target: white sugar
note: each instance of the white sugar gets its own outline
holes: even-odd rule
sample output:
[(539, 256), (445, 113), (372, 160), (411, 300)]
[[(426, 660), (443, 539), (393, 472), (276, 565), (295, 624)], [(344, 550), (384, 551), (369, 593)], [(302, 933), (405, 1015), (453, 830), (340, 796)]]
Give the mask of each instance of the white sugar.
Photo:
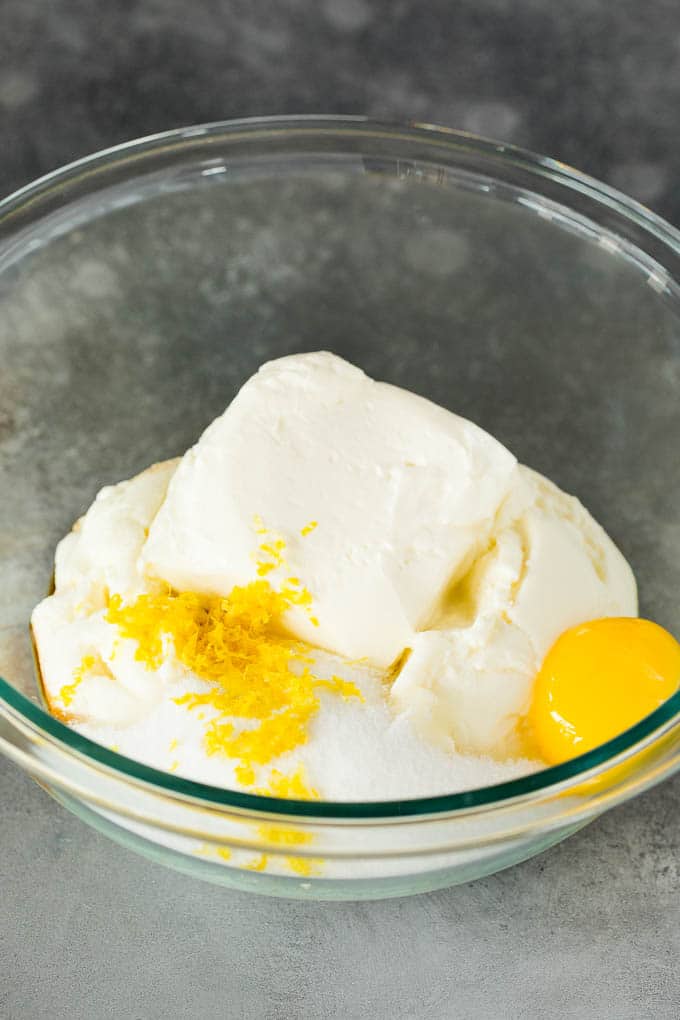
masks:
[[(524, 759), (502, 761), (445, 751), (419, 736), (407, 718), (395, 718), (387, 705), (383, 686), (376, 672), (349, 666), (330, 656), (318, 655), (315, 670), (320, 675), (338, 674), (359, 686), (365, 701), (322, 692), (320, 709), (310, 722), (308, 742), (261, 768), (256, 782), (265, 785), (272, 766), (289, 775), (302, 764), (308, 784), (316, 789), (324, 800), (367, 801), (398, 800), (451, 793), (499, 783), (536, 770), (541, 764)], [(157, 768), (212, 785), (248, 791), (234, 775), (238, 761), (221, 754), (207, 754), (204, 735), (215, 710), (208, 708), (189, 709), (173, 700), (186, 691), (207, 687), (196, 678), (179, 680), (169, 686), (163, 699), (143, 720), (121, 729), (84, 724), (75, 727), (83, 734), (127, 756)]]

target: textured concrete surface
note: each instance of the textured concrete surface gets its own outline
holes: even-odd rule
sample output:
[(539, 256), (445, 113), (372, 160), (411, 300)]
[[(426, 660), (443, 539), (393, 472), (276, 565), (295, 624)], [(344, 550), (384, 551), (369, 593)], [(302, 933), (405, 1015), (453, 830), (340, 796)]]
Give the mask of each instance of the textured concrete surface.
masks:
[(566, 160), (629, 191), (676, 222), (680, 220), (678, 109), (680, 102), (680, 18), (676, 0), (576, 0), (559, 4), (550, 0), (271, 0), (163, 0), (134, 0), (94, 6), (87, 0), (4, 0), (0, 9), (0, 122), (3, 141), (0, 190), (4, 192), (41, 172), (114, 142), (183, 124), (248, 115), (333, 112), (443, 123), (514, 142)]
[(541, 857), (471, 885), (408, 899), (359, 904), (315, 904), (256, 898), (207, 886), (153, 865), (116, 846), (72, 818), (24, 775), (0, 764), (0, 796), (3, 803), (0, 1013), (7, 1020), (183, 1020), (188, 1017), (269, 1020), (316, 1018), (402, 1020), (488, 1020), (677, 1020), (680, 1010), (677, 962), (680, 945), (680, 842), (676, 820), (680, 809), (680, 783), (672, 782), (601, 819)]
[[(123, 214), (82, 245), (66, 238), (57, 264), (37, 262), (0, 293), (0, 435), (1, 625), (24, 629), (26, 612), (41, 592), (53, 543), (100, 484), (183, 448), (262, 357), (324, 342), (375, 372), (470, 414), (497, 433), (525, 459), (578, 491), (585, 470), (589, 478), (587, 498), (636, 563), (647, 611), (671, 625), (677, 601), (679, 506), (676, 454), (667, 438), (680, 430), (680, 345), (676, 328), (636, 277), (565, 244), (573, 273), (552, 270), (548, 261), (532, 280), (502, 230), (495, 258), (483, 262), (473, 242), (483, 228), (470, 205), (447, 224), (422, 194), (417, 242), (398, 252), (364, 214), (363, 242), (348, 254), (323, 219), (304, 218), (298, 235), (284, 218), (255, 224), (245, 205), (241, 261), (228, 258), (234, 217), (211, 221), (221, 262), (202, 251), (200, 215), (185, 218), (183, 249), (195, 245), (191, 274), (168, 302), (176, 221), (161, 212), (131, 233)], [(680, 783), (677, 779), (612, 813), (536, 860), (466, 887), (405, 900), (371, 904), (318, 905), (250, 898), (202, 885), (140, 860), (84, 827), (12, 766), (0, 762), (0, 1016), (9, 1020), (259, 1018), (592, 1018), (674, 1020), (680, 1015)], [(552, 3), (542, 0), (247, 2), (153, 0), (94, 6), (84, 0), (6, 0), (0, 7), (0, 192), (88, 151), (177, 124), (252, 114), (331, 111), (444, 122), (552, 153), (619, 185), (679, 223), (680, 16), (675, 0)], [(316, 231), (326, 239), (325, 257), (314, 268), (315, 301), (302, 310), (294, 289)], [(517, 275), (503, 312), (478, 298), (500, 273)], [(130, 261), (142, 245), (155, 269), (136, 288)], [(224, 358), (224, 316), (249, 344)], [(386, 249), (395, 260), (393, 278), (371, 275)], [(455, 295), (436, 269), (444, 257), (458, 274)], [(462, 358), (456, 363), (441, 356), (455, 333)], [(506, 387), (522, 388), (524, 403), (502, 400)], [(385, 285), (407, 304), (385, 309)], [(110, 338), (105, 371), (97, 354), (101, 338)], [(543, 337), (545, 359), (531, 358), (535, 336)], [(186, 337), (193, 336), (203, 357), (189, 357)], [(586, 467), (567, 456), (577, 442)], [(526, 429), (527, 406), (542, 427)], [(618, 356), (601, 368), (616, 336)], [(636, 467), (634, 488), (625, 469), (630, 458)], [(537, 223), (535, 245), (547, 239)], [(578, 398), (578, 418), (566, 413)]]

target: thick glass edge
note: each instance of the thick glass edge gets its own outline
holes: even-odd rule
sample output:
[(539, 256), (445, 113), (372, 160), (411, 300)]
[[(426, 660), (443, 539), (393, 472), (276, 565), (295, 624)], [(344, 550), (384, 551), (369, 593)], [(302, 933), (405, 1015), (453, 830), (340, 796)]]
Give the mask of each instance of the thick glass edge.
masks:
[(245, 118), (190, 125), (141, 137), (90, 154), (45, 174), (0, 200), (0, 222), (23, 204), (56, 185), (63, 184), (85, 172), (105, 169), (112, 164), (125, 162), (202, 138), (208, 140), (219, 137), (291, 135), (300, 134), (371, 136), (384, 139), (422, 141), (449, 151), (463, 150), (523, 168), (543, 176), (547, 175), (572, 190), (586, 194), (637, 223), (669, 246), (675, 254), (680, 254), (680, 231), (647, 207), (607, 184), (557, 159), (516, 146), (454, 128), (414, 121), (403, 123), (375, 120), (363, 116), (305, 114)]
[[(221, 136), (253, 135), (310, 134), (355, 134), (359, 136), (419, 140), (453, 151), (463, 150), (522, 167), (537, 174), (547, 174), (568, 188), (585, 194), (634, 221), (670, 247), (675, 254), (680, 254), (680, 232), (646, 207), (613, 188), (557, 160), (515, 146), (454, 129), (423, 123), (393, 124), (356, 116), (313, 115), (264, 117), (212, 122), (153, 134), (102, 150), (52, 171), (0, 200), (0, 222), (11, 217), (12, 213), (54, 187), (65, 184), (80, 175), (197, 139)], [(336, 818), (390, 818), (448, 813), (476, 807), (493, 806), (578, 778), (631, 749), (677, 715), (680, 724), (680, 691), (630, 729), (595, 749), (569, 761), (511, 781), (448, 795), (401, 801), (357, 802), (317, 802), (286, 800), (233, 791), (174, 776), (121, 755), (71, 730), (0, 677), (0, 699), (29, 721), (40, 732), (54, 738), (65, 747), (120, 774), (168, 792), (221, 805), (256, 811), (275, 811), (282, 814)]]
[(170, 774), (124, 756), (76, 732), (45, 711), (0, 676), (0, 707), (3, 701), (31, 723), (40, 734), (54, 738), (68, 750), (95, 761), (125, 778), (140, 781), (164, 792), (198, 800), (218, 806), (234, 807), (245, 810), (274, 812), (287, 815), (337, 819), (383, 819), (454, 813), (472, 808), (500, 806), (511, 800), (546, 791), (570, 780), (581, 780), (584, 775), (598, 769), (603, 772), (612, 760), (628, 751), (635, 751), (637, 745), (673, 719), (680, 727), (680, 690), (652, 713), (617, 737), (584, 754), (559, 765), (549, 767), (514, 780), (447, 795), (398, 801), (353, 802), (333, 801), (305, 801), (256, 795), (214, 786)]

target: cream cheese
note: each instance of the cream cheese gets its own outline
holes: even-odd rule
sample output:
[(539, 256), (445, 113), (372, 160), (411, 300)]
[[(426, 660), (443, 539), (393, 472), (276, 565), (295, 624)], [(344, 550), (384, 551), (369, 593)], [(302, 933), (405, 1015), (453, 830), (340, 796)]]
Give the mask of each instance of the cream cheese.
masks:
[[(111, 594), (122, 594), (129, 600), (158, 586), (158, 582), (143, 576), (138, 569), (138, 561), (150, 524), (163, 500), (177, 460), (155, 465), (133, 479), (102, 489), (89, 509), (57, 547), (55, 561), (55, 592), (33, 609), (32, 627), (40, 662), (43, 683), (52, 707), (77, 719), (100, 725), (129, 725), (143, 717), (161, 699), (174, 668), (171, 655), (158, 672), (151, 672), (135, 659), (135, 643), (121, 638), (117, 629), (105, 620), (107, 600)], [(94, 659), (86, 680), (69, 689), (85, 657)], [(66, 687), (66, 703), (60, 693)]]
[(498, 507), (506, 497), (516, 473), (516, 460), (503, 446), (477, 426), (409, 392), (370, 380), (363, 372), (330, 353), (291, 356), (264, 365), (181, 461), (142, 553), (144, 567), (180, 589), (222, 594), (254, 578), (257, 549), (263, 541), (254, 522), (261, 521), (286, 543), (285, 565), (271, 574), (272, 581), (298, 576), (313, 595), (316, 626), (302, 610), (290, 612), (288, 624), (294, 635), (339, 654), (387, 667), (425, 626), (441, 594), (487, 541)]
[(394, 709), (414, 720), (421, 731), (445, 746), (465, 752), (511, 756), (521, 748), (521, 721), (528, 711), (534, 678), (546, 653), (561, 632), (580, 623), (605, 616), (636, 616), (637, 596), (634, 574), (616, 546), (578, 501), (535, 472), (520, 465), (514, 489), (500, 511), (486, 552), (475, 561), (468, 574), (449, 590), (433, 629), (415, 635), (410, 655), (390, 692)]

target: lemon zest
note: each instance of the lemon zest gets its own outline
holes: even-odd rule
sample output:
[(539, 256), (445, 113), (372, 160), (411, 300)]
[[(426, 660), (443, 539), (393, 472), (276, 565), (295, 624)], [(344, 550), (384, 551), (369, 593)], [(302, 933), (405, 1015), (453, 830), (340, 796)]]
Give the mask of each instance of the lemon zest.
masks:
[[(321, 798), (318, 790), (309, 785), (303, 766), (299, 765), (293, 773), (286, 774), (276, 769), (272, 769), (266, 786), (258, 788), (255, 792), (264, 795), (305, 800), (317, 800)], [(283, 846), (297, 846), (309, 844), (313, 841), (315, 835), (291, 827), (268, 824), (258, 826), (258, 835), (266, 841)], [(322, 858), (311, 858), (295, 856), (286, 856), (285, 860), (291, 870), (300, 875), (307, 877), (320, 874), (323, 862)]]
[(365, 699), (360, 689), (354, 682), (346, 680), (334, 674), (330, 679), (315, 679), (314, 684), (315, 688), (322, 688), (340, 696), (345, 700), (352, 698), (356, 698), (363, 703)]
[(292, 774), (286, 774), (277, 769), (272, 769), (266, 786), (257, 788), (255, 792), (261, 795), (278, 797), (286, 799), (319, 800), (320, 796), (319, 791), (310, 786), (305, 775), (304, 767), (300, 764)]
[(79, 664), (73, 671), (71, 683), (63, 686), (59, 692), (59, 696), (64, 706), (69, 706), (73, 701), (78, 688), (88, 674), (102, 675), (113, 678), (110, 670), (99, 654), (86, 654), (82, 658)]
[(323, 862), (321, 859), (313, 858), (307, 858), (291, 856), (286, 856), (286, 862), (291, 870), (303, 877), (311, 877), (320, 875)]
[(334, 676), (331, 680), (314, 676), (309, 668), (312, 648), (304, 643), (291, 640), (283, 633), (282, 615), (293, 606), (310, 604), (311, 596), (307, 589), (285, 583), (280, 591), (275, 591), (267, 580), (261, 579), (236, 587), (226, 597), (187, 592), (144, 593), (127, 605), (118, 594), (110, 597), (106, 619), (117, 627), (121, 636), (136, 642), (135, 658), (151, 670), (158, 669), (172, 646), (179, 661), (211, 686), (208, 691), (190, 691), (173, 700), (190, 709), (212, 709), (203, 738), (208, 754), (224, 754), (239, 761), (240, 779), (246, 786), (255, 781), (254, 768), (307, 743), (309, 722), (319, 709), (318, 686), (344, 697), (362, 697), (357, 686)]
[(252, 871), (259, 872), (263, 871), (266, 869), (268, 862), (268, 856), (265, 854), (261, 854), (259, 858), (257, 858), (252, 862), (246, 864), (245, 868)]
[(235, 771), (236, 778), (245, 786), (252, 786), (255, 782), (256, 775), (254, 769), (251, 765), (240, 763), (242, 764), (237, 765)]
[(203, 843), (193, 851), (194, 855), (209, 857), (217, 856), (226, 861), (231, 859), (232, 855), (232, 849), (222, 844), (215, 845), (210, 843)]
[(284, 538), (265, 527), (260, 517), (255, 518), (255, 528), (256, 534), (264, 536), (265, 540), (259, 546), (255, 555), (257, 575), (263, 577), (275, 570), (285, 565), (285, 554), (286, 544)]

